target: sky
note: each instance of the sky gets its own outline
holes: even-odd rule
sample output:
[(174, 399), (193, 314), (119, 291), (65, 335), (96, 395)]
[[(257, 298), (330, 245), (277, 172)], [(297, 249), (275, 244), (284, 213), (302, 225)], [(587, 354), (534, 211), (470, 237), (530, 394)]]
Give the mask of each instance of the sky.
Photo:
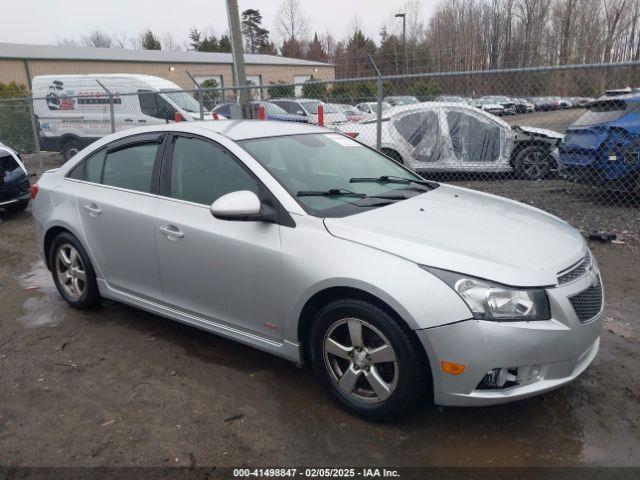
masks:
[[(148, 27), (161, 38), (170, 30), (179, 44), (186, 44), (189, 30), (195, 26), (218, 35), (227, 31), (226, 0), (216, 0), (23, 0), (14, 1), (2, 0), (2, 27), (0, 31), (0, 42), (43, 44), (54, 44), (63, 39), (79, 39), (81, 35), (96, 29), (121, 36), (135, 37), (144, 29)], [(401, 11), (408, 0), (300, 0), (304, 12), (309, 20), (311, 31), (316, 31), (321, 35), (330, 30), (336, 39), (341, 39), (348, 33), (356, 15), (362, 30), (377, 41), (381, 25), (386, 21), (392, 21), (392, 15)], [(262, 14), (264, 26), (279, 40), (275, 26), (275, 15), (282, 0), (238, 0), (240, 11), (249, 8), (259, 9)], [(435, 0), (422, 0), (420, 11), (426, 17), (430, 12)], [(395, 23), (400, 27), (402, 19), (396, 19)]]

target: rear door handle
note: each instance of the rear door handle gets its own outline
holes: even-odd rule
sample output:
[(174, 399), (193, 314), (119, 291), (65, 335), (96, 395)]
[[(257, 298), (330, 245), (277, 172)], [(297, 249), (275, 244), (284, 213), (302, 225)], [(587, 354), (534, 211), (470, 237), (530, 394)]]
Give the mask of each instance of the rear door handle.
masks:
[(102, 209), (101, 211), (96, 205), (92, 203), (93, 204), (88, 204), (83, 206), (86, 211), (89, 212), (90, 216), (94, 217), (102, 213)]
[(169, 239), (174, 240), (180, 239), (184, 237), (184, 235), (177, 227), (172, 225), (169, 225), (165, 227), (159, 227), (159, 231), (169, 238)]
[(133, 122), (133, 119), (129, 118), (125, 118), (124, 121), (127, 122)]

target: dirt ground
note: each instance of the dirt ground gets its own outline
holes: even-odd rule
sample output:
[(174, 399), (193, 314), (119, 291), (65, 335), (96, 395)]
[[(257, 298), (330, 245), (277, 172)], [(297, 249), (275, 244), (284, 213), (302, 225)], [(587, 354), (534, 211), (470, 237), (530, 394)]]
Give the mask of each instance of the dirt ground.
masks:
[[(57, 294), (49, 275), (37, 253), (29, 210), (20, 214), (0, 213), (0, 465), (61, 466), (291, 465), (498, 466), (640, 465), (640, 326), (637, 319), (640, 308), (640, 233), (639, 209), (574, 194), (576, 190), (560, 181), (530, 182), (470, 179), (461, 184), (515, 198), (548, 209), (582, 229), (605, 228), (619, 232), (615, 243), (590, 243), (602, 271), (606, 295), (606, 312), (600, 352), (592, 366), (572, 384), (548, 394), (511, 404), (484, 408), (439, 408), (426, 404), (400, 422), (370, 423), (343, 412), (320, 387), (308, 367), (303, 368), (234, 342), (119, 304), (107, 303), (97, 311), (81, 312), (70, 309)], [(47, 155), (45, 166), (54, 166), (58, 157)]]

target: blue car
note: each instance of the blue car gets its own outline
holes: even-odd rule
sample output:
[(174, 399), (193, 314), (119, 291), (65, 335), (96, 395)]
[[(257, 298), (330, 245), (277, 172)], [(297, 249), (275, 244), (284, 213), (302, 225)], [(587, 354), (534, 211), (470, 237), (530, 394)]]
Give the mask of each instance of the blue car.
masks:
[[(307, 123), (308, 122), (306, 117), (301, 115), (291, 114), (287, 112), (276, 104), (266, 101), (251, 101), (250, 104), (257, 109), (260, 105), (265, 108), (266, 120), (284, 121), (291, 122)], [(223, 103), (216, 106), (212, 111), (227, 118), (232, 118), (232, 112), (232, 103)]]
[(640, 192), (640, 94), (626, 97), (603, 98), (589, 104), (586, 112), (567, 129), (565, 136), (559, 146), (559, 170), (562, 177), (570, 180), (597, 186), (611, 190)]

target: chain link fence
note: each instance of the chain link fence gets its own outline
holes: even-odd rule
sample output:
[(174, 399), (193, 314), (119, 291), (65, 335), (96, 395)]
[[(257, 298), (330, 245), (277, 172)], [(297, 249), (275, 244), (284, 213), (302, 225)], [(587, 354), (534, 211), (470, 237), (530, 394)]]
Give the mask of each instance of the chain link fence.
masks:
[[(556, 214), (583, 230), (640, 231), (640, 91), (632, 88), (640, 83), (640, 62), (630, 63), (381, 76), (288, 84), (252, 85), (241, 87), (205, 88), (193, 81), (194, 89), (184, 91), (164, 80), (107, 81), (98, 74), (95, 79), (52, 81), (32, 97), (0, 99), (0, 141), (23, 152), (60, 151), (60, 163), (70, 158), (85, 146), (106, 135), (129, 128), (183, 121), (211, 122), (244, 118), (320, 124), (367, 144), (430, 179), (450, 182), (522, 201)], [(248, 101), (242, 109), (238, 100)]]

